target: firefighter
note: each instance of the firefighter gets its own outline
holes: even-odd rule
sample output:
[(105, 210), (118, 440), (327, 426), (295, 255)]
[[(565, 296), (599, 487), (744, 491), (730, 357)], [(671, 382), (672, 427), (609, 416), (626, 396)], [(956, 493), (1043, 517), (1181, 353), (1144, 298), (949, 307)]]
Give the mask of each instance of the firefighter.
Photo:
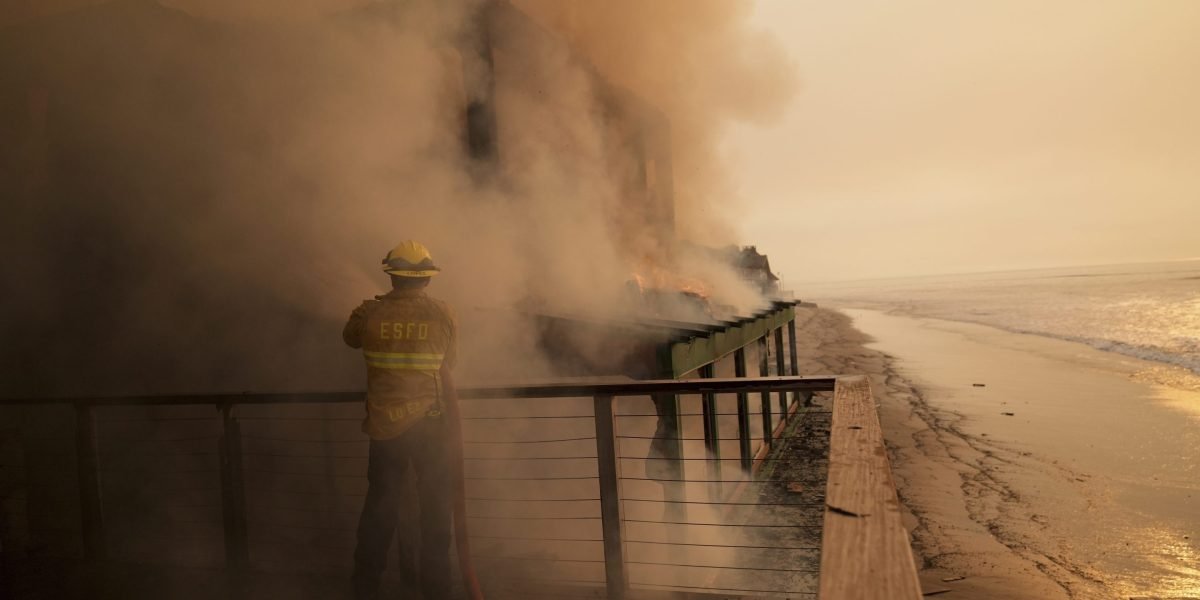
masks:
[[(426, 600), (449, 598), (451, 585), (450, 558), (452, 490), (457, 472), (461, 484), (461, 458), (456, 466), (454, 460), (461, 455), (457, 417), (457, 397), (451, 373), (456, 353), (456, 322), (447, 304), (425, 294), (431, 278), (439, 272), (428, 250), (416, 241), (403, 241), (383, 258), (383, 270), (391, 276), (392, 292), (364, 302), (352, 312), (343, 332), (344, 342), (352, 348), (362, 348), (367, 368), (366, 416), (362, 428), (369, 437), (368, 489), (358, 527), (353, 580), (355, 598), (377, 598), (389, 547), (397, 527), (405, 468), (411, 463), (417, 478), (420, 520), (420, 588)], [(417, 532), (401, 531), (399, 535), (412, 536)]]

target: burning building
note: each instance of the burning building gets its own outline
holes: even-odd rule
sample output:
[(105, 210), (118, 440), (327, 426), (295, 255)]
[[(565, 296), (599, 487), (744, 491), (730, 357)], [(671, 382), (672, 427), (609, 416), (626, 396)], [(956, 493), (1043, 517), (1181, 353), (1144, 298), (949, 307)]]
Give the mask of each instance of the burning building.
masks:
[(756, 246), (748, 246), (736, 250), (738, 256), (736, 264), (743, 279), (753, 283), (765, 296), (776, 296), (779, 291), (779, 277), (772, 272), (767, 256), (758, 252)]
[[(304, 23), (232, 22), (197, 15), (148, 0), (115, 0), (5, 25), (0, 36), (0, 182), (8, 215), (0, 229), (0, 276), (12, 283), (0, 325), (0, 393), (7, 397), (114, 396), (149, 394), (330, 391), (361, 387), (361, 359), (336, 341), (348, 310), (386, 283), (376, 267), (384, 250), (406, 236), (425, 240), (446, 270), (435, 288), (459, 310), (464, 341), (461, 369), (467, 381), (504, 382), (550, 376), (690, 377), (752, 332), (761, 335), (791, 308), (769, 305), (762, 282), (747, 284), (727, 259), (715, 260), (680, 241), (677, 185), (696, 174), (678, 174), (672, 122), (659, 108), (611, 80), (559, 34), (508, 2), (376, 2)], [(59, 422), (57, 415), (25, 414), (16, 435), (29, 474), (67, 470), (55, 441), (36, 435)], [(296, 438), (306, 419), (333, 419), (313, 435), (343, 444), (359, 411), (342, 406), (257, 432), (262, 440)], [(337, 516), (343, 492), (355, 492), (333, 451), (315, 458), (327, 480), (311, 503), (292, 507)], [(128, 521), (164, 511), (162, 498), (181, 498), (114, 475), (109, 480)], [(127, 426), (107, 447), (117, 456), (156, 434), (155, 413), (131, 411)], [(62, 503), (62, 486), (33, 482), (25, 499), (30, 506)], [(212, 436), (197, 413), (195, 429), (181, 430), (169, 456), (188, 456), (185, 440)], [(57, 545), (49, 521), (29, 524), (31, 544)], [(677, 427), (673, 398), (656, 398), (660, 424)], [(205, 565), (219, 550), (198, 544), (188, 562)], [(145, 540), (133, 552), (144, 557), (167, 551)], [(764, 256), (761, 265), (742, 267), (772, 278)]]
[[(3, 37), (2, 117), (5, 134), (0, 182), (10, 202), (3, 275), (17, 285), (3, 324), (12, 393), (122, 393), (204, 388), (245, 389), (346, 387), (355, 380), (357, 364), (327, 344), (327, 333), (355, 301), (379, 288), (369, 268), (397, 237), (425, 238), (449, 269), (443, 293), (470, 315), (517, 306), (525, 311), (708, 320), (713, 304), (752, 312), (762, 298), (735, 279), (718, 286), (683, 268), (685, 248), (677, 240), (670, 122), (659, 110), (607, 79), (557, 35), (505, 1), (440, 8), (437, 3), (374, 3), (304, 25), (234, 24), (202, 18), (147, 0), (103, 2), (10, 26)], [(87, 355), (39, 347), (42, 337), (69, 337), (100, 351)], [(67, 362), (88, 377), (64, 377), (55, 366)], [(272, 360), (280, 343), (289, 348), (287, 361)], [(488, 325), (484, 337), (514, 338)], [(69, 324), (54, 316), (68, 311), (78, 314)]]

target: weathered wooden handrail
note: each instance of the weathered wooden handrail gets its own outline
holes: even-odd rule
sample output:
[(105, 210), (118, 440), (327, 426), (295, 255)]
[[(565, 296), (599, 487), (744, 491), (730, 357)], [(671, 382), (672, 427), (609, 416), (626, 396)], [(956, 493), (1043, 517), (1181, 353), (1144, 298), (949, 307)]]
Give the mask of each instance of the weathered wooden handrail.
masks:
[(828, 472), (820, 570), (819, 597), (825, 600), (888, 600), (918, 599), (922, 596), (907, 532), (901, 521), (900, 506), (890, 469), (879, 420), (868, 381), (861, 377), (844, 377), (838, 379), (834, 395)]

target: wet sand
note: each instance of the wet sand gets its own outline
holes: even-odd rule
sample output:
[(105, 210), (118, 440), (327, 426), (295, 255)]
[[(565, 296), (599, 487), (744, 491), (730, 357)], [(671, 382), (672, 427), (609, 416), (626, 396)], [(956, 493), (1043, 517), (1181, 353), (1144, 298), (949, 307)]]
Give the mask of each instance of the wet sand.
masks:
[(1055, 598), (1200, 597), (1200, 394), (1196, 390), (1158, 385), (1153, 381), (1189, 379), (1177, 372), (1161, 378), (1162, 367), (1067, 342), (1011, 333), (977, 325), (894, 316), (872, 311), (847, 310), (845, 315), (822, 309), (803, 327), (800, 339), (801, 373), (868, 374), (875, 390), (901, 498), (909, 511), (907, 519), (926, 591), (945, 590), (944, 598)]

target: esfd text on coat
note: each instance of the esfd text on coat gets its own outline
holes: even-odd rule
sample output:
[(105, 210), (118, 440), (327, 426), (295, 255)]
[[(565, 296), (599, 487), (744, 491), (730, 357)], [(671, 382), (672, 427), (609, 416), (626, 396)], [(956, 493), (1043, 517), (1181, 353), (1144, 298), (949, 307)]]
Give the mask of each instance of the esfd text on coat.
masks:
[(381, 339), (402, 340), (424, 340), (428, 339), (429, 326), (427, 322), (396, 322), (384, 321), (380, 323), (380, 329), (379, 333)]

